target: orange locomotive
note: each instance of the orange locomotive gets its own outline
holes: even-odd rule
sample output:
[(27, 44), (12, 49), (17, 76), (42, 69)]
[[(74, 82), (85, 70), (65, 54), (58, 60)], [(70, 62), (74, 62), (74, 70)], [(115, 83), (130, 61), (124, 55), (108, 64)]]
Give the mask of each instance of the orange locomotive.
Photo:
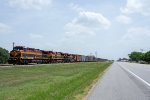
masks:
[(30, 48), (26, 48), (23, 46), (17, 46), (15, 47), (14, 47), (12, 51), (10, 53), (10, 57), (8, 61), (10, 64), (26, 64), (35, 62), (39, 62), (37, 63), (41, 62), (41, 59), (44, 59), (44, 55), (41, 53), (43, 52), (38, 49)]

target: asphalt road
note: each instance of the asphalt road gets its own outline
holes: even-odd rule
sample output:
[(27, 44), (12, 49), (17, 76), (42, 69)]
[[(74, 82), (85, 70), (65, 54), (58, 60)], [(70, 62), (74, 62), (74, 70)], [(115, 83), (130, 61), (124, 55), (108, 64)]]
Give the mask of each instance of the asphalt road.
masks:
[(121, 63), (115, 62), (104, 75), (97, 83), (95, 87), (91, 90), (89, 94), (86, 98), (88, 100), (150, 100), (150, 65), (139, 64), (129, 63)]

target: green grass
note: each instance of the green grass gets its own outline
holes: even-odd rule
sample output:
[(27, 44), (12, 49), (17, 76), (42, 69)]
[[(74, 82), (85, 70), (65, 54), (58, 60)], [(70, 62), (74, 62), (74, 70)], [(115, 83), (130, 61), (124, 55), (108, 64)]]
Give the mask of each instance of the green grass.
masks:
[(80, 99), (85, 95), (87, 91), (85, 91), (86, 88), (90, 86), (93, 82), (99, 75), (101, 73), (112, 63), (104, 62), (97, 62), (91, 63), (93, 62), (89, 63), (85, 63), (67, 64), (61, 64), (43, 65), (31, 67), (18, 67), (4, 68), (0, 68), (0, 100), (74, 100), (79, 99), (78, 95), (80, 95)]

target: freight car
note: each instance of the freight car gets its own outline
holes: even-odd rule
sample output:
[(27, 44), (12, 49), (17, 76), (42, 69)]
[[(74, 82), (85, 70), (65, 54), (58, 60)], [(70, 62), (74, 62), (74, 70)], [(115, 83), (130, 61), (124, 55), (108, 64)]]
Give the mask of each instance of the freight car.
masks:
[(96, 61), (94, 56), (87, 56), (75, 54), (72, 54), (60, 52), (47, 51), (33, 48), (27, 48), (23, 46), (16, 46), (12, 48), (14, 49), (10, 52), (10, 57), (8, 61), (9, 64), (21, 64), (36, 63), (40, 64), (43, 63), (45, 64), (50, 63), (64, 63), (79, 62), (92, 61)]

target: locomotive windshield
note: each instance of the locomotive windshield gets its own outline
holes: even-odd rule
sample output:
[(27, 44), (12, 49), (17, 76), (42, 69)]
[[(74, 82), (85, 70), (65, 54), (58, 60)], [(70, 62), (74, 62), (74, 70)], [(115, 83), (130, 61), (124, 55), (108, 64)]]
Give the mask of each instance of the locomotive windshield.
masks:
[(17, 50), (23, 50), (24, 48), (20, 46), (21, 47), (15, 47), (12, 49)]

